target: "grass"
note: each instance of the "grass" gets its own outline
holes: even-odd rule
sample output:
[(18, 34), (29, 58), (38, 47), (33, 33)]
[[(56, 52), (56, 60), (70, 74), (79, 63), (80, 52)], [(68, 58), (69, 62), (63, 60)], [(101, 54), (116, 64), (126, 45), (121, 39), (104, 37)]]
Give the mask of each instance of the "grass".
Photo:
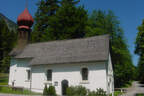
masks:
[[(123, 93), (119, 91), (115, 91), (114, 94), (114, 96), (119, 96), (123, 94)], [(110, 96), (112, 96), (111, 94)]]
[(115, 91), (114, 94), (114, 96), (118, 96), (123, 94), (123, 93), (119, 91)]
[(28, 95), (42, 95), (38, 93), (30, 92), (29, 90), (25, 90), (21, 91), (19, 90), (15, 91), (11, 89), (13, 88), (7, 87), (0, 87), (0, 93), (6, 93), (11, 94), (15, 94)]
[(136, 94), (136, 96), (144, 96), (144, 94)]
[(0, 85), (8, 85), (8, 74), (4, 73), (0, 73)]
[[(38, 93), (30, 92), (29, 90), (25, 90), (21, 91), (19, 90), (15, 91), (11, 89), (13, 88), (8, 87), (0, 86), (0, 93), (6, 93), (11, 94), (15, 94), (28, 95), (42, 95)], [(0, 73), (0, 85), (8, 85), (8, 77), (9, 75), (5, 73)]]

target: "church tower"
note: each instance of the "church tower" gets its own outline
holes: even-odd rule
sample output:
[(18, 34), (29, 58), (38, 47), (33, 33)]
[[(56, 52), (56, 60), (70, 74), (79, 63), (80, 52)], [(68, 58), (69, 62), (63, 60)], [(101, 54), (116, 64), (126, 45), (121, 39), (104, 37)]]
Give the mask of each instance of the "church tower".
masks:
[(18, 29), (18, 39), (16, 47), (11, 51), (9, 55), (11, 56), (15, 56), (21, 53), (25, 47), (29, 42), (30, 40), (30, 36), (31, 28), (34, 22), (34, 21), (27, 8), (27, 6), (24, 11), (19, 15), (17, 19)]
[(33, 24), (34, 21), (27, 8), (25, 8), (25, 10), (19, 15), (17, 19), (18, 29), (18, 39), (17, 48), (20, 49), (18, 48), (22, 49), (21, 48), (23, 49), (25, 46), (26, 45), (29, 43), (30, 37), (31, 28)]

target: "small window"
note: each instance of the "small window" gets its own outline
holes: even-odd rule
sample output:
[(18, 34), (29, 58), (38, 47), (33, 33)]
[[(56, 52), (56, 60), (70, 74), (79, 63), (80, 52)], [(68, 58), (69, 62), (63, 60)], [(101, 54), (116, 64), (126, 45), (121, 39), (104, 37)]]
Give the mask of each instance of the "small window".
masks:
[(82, 80), (88, 80), (88, 68), (82, 68)]
[(47, 81), (52, 81), (52, 70), (47, 70)]
[(27, 70), (27, 80), (30, 80), (31, 75), (31, 71), (29, 70)]

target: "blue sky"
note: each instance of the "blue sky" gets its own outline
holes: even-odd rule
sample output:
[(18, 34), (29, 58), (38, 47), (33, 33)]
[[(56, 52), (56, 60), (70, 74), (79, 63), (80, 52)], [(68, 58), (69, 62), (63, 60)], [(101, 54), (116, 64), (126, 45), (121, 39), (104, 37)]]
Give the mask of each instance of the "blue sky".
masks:
[[(124, 30), (124, 34), (127, 39), (127, 40), (131, 54), (132, 54), (133, 60), (134, 65), (137, 65), (138, 58), (139, 57), (135, 55), (133, 51), (134, 51), (134, 43), (136, 36), (137, 31), (137, 27), (141, 24), (143, 19), (144, 19), (144, 0), (81, 0), (80, 5), (84, 5), (86, 10), (87, 9), (90, 13), (93, 10), (101, 9), (106, 11), (111, 10), (113, 11), (120, 21), (121, 22), (121, 26)], [(6, 16), (10, 19), (16, 22), (17, 16), (24, 10), (26, 2), (26, 0), (1, 0), (0, 5), (0, 13), (4, 14)], [(28, 3), (28, 8), (30, 12), (32, 15), (33, 16), (37, 9), (36, 3), (40, 0), (29, 0)]]

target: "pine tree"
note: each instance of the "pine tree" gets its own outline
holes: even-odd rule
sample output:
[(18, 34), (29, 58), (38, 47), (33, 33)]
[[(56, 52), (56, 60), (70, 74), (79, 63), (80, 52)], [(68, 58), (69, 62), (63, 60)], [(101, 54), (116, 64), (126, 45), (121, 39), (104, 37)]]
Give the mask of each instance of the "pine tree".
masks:
[(133, 79), (134, 66), (133, 65), (130, 53), (128, 49), (128, 46), (125, 39), (123, 33), (124, 35), (122, 28), (120, 28), (119, 21), (118, 21), (116, 16), (114, 15), (112, 11), (110, 11), (107, 13), (103, 11), (99, 10), (98, 11), (94, 11), (90, 16), (88, 22), (86, 37), (88, 37), (98, 35), (109, 34), (110, 36), (110, 49), (111, 53), (112, 61), (114, 72), (115, 87), (120, 87), (124, 86), (124, 85), (129, 83), (129, 81)]
[(10, 51), (11, 51), (15, 44), (16, 40), (16, 33), (10, 30), (9, 29), (5, 21), (1, 19), (0, 22), (0, 71), (3, 72), (8, 72), (9, 71), (10, 59), (9, 55), (8, 55)]
[(46, 41), (46, 40), (48, 36), (45, 35), (47, 35), (47, 31), (46, 30), (48, 26), (49, 28), (49, 23), (48, 25), (51, 16), (54, 16), (59, 6), (59, 1), (57, 0), (42, 0), (40, 1), (39, 1), (37, 5), (38, 7), (38, 9), (35, 15), (35, 22), (34, 29), (32, 33), (32, 42), (37, 42)]
[(136, 45), (135, 49), (135, 53), (139, 55), (140, 56), (138, 64), (138, 74), (139, 72), (138, 77), (141, 82), (144, 82), (144, 73), (143, 75), (144, 71), (144, 20), (143, 20), (141, 25), (138, 27), (138, 31), (135, 44)]
[(47, 29), (48, 33), (52, 38), (50, 39), (55, 40), (69, 39), (76, 38), (80, 38), (84, 37), (86, 31), (87, 19), (87, 13), (82, 6), (76, 7), (76, 5), (78, 2), (79, 1), (69, 0), (62, 0), (61, 2), (61, 6), (56, 13), (56, 15), (52, 17), (51, 18), (49, 23), (50, 27)]

